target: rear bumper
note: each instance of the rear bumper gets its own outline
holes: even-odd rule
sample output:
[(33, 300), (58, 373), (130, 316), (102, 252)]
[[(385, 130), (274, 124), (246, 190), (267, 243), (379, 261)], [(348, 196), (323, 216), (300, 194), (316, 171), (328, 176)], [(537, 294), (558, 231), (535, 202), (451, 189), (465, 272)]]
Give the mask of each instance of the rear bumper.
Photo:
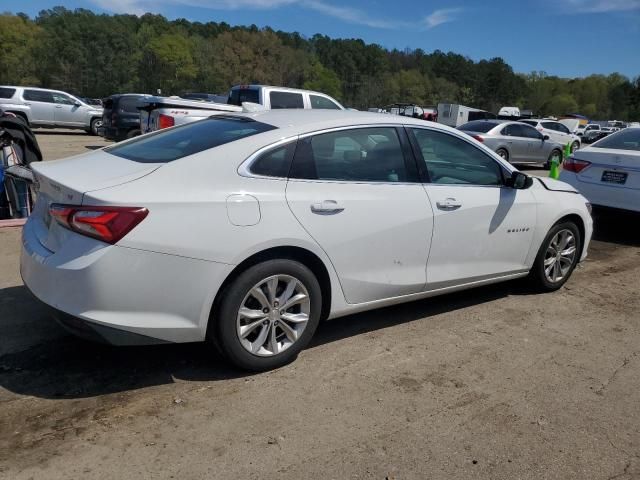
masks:
[(605, 207), (634, 212), (640, 212), (640, 189), (632, 188), (614, 184), (608, 185), (605, 183), (593, 183), (580, 181), (575, 173), (571, 172), (563, 171), (560, 176), (560, 180), (570, 184), (580, 192), (592, 205)]
[(228, 265), (110, 245), (74, 234), (55, 254), (46, 250), (36, 237), (32, 218), (23, 229), (21, 264), (21, 275), (26, 286), (39, 300), (58, 311), (57, 316), (68, 329), (81, 336), (122, 345), (145, 344), (161, 342), (192, 342), (204, 340), (211, 307), (215, 294), (232, 267)]

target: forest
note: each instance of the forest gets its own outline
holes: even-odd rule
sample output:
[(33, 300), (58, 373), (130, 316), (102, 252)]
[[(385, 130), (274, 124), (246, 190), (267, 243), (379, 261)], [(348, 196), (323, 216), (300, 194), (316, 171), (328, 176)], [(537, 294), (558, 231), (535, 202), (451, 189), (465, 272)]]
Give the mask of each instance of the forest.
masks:
[(183, 19), (169, 20), (160, 15), (146, 14), (142, 16), (97, 14), (85, 9), (68, 10), (62, 6), (40, 12), (34, 19), (22, 13), (0, 15), (0, 84), (39, 86), (64, 90), (80, 96), (103, 97), (116, 93), (156, 93), (158, 88), (166, 95), (194, 92), (224, 93), (234, 84), (257, 83), (306, 88), (324, 92), (355, 108), (380, 107), (398, 101), (432, 106), (440, 102), (459, 103), (496, 112), (501, 106), (515, 106), (532, 110), (537, 115), (560, 115), (577, 112), (594, 119), (640, 120), (640, 76), (631, 79), (617, 73), (576, 78), (561, 78), (542, 71), (518, 73), (500, 57), (475, 61), (458, 53), (417, 49), (391, 50), (356, 39), (334, 39), (318, 34), (308, 38), (300, 34), (250, 26), (232, 26), (223, 22), (194, 22)]

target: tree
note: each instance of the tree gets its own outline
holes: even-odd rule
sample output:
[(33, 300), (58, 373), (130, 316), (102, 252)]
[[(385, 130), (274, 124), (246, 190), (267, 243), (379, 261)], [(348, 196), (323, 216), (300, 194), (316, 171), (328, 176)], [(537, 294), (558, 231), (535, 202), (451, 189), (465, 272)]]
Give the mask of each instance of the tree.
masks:
[(36, 85), (40, 83), (36, 75), (34, 50), (41, 32), (40, 28), (32, 22), (22, 16), (15, 16), (3, 13), (0, 17), (0, 59), (0, 84), (17, 84)]

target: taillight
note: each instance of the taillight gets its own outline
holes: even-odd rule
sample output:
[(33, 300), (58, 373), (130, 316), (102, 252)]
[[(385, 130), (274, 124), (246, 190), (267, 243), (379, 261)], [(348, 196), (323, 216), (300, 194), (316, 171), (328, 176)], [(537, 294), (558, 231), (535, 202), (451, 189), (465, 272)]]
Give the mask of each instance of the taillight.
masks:
[(564, 161), (563, 165), (563, 169), (569, 171), (576, 173), (580, 173), (583, 170), (591, 165), (591, 162), (586, 161), (577, 159), (571, 155)]
[(473, 138), (478, 141), (482, 143), (484, 142), (483, 136), (482, 138), (480, 135), (472, 135), (472, 139)]
[(174, 117), (168, 115), (160, 114), (159, 116), (158, 123), (159, 129), (170, 128), (168, 127), (173, 127), (175, 123)]
[(147, 216), (149, 212), (146, 208), (136, 207), (113, 207), (91, 206), (80, 206), (53, 204), (49, 208), (50, 215), (62, 226), (80, 234), (97, 239), (110, 244), (115, 244), (125, 236)]

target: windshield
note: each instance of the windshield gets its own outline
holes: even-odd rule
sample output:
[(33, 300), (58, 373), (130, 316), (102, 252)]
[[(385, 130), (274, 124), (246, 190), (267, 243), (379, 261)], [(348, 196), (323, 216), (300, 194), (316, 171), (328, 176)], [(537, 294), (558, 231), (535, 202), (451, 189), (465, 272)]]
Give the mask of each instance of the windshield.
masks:
[(626, 150), (636, 151), (640, 151), (640, 128), (634, 128), (630, 129), (626, 129), (608, 136), (592, 145), (593, 148), (602, 148)]
[(228, 143), (260, 133), (275, 129), (277, 127), (246, 118), (219, 115), (166, 130), (161, 130), (157, 132), (126, 143), (106, 148), (105, 152), (130, 160), (143, 163), (166, 163)]

